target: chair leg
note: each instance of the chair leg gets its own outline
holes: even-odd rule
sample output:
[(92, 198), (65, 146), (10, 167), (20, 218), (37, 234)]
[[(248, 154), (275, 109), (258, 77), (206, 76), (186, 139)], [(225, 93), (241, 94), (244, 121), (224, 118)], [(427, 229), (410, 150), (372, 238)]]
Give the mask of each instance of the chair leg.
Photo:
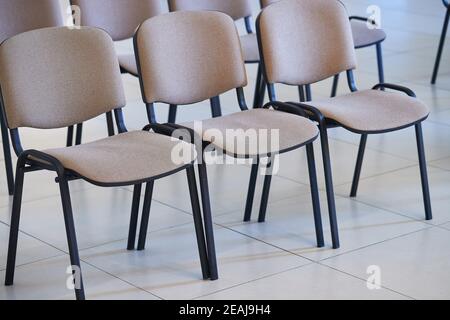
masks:
[(5, 163), (5, 166), (7, 181), (9, 195), (13, 195), (14, 193), (14, 179), (13, 166), (11, 152), (8, 130), (5, 124), (5, 122), (3, 118), (2, 112), (0, 112), (0, 118), (1, 116), (0, 122), (2, 139), (4, 159)]
[(246, 204), (244, 218), (244, 222), (248, 222), (251, 221), (252, 210), (253, 206), (254, 198), (259, 167), (259, 159), (257, 159), (255, 161), (257, 162), (252, 164), (250, 180), (248, 190)]
[(325, 178), (326, 189), (328, 205), (331, 233), (332, 237), (333, 249), (338, 249), (340, 246), (339, 238), (338, 223), (336, 215), (336, 209), (332, 173), (330, 157), (329, 148), (327, 129), (325, 125), (320, 125), (319, 127), (320, 131), (323, 161)]
[(439, 70), (443, 51), (449, 24), (450, 18), (450, 8), (448, 8), (446, 14), (445, 19), (441, 36), (439, 45), (436, 59), (432, 77), (431, 84), (436, 84), (436, 82)]
[(258, 65), (258, 69), (257, 74), (255, 88), (253, 105), (253, 109), (255, 109), (259, 107), (261, 98), (260, 96), (262, 77), (262, 67), (260, 62)]
[(75, 145), (81, 145), (82, 143), (83, 126), (83, 123), (81, 123), (76, 126), (76, 134)]
[(337, 96), (338, 86), (339, 86), (340, 74), (338, 74), (334, 76), (331, 95), (332, 98)]
[(202, 272), (203, 279), (205, 280), (209, 279), (210, 275), (207, 249), (203, 225), (200, 205), (195, 174), (195, 171), (193, 167), (189, 167), (187, 170), (187, 176), (189, 189), (192, 208), (197, 241)]
[(147, 183), (145, 192), (143, 208), (141, 220), (140, 230), (139, 234), (137, 251), (138, 250), (140, 251), (145, 250), (146, 240), (148, 228), (151, 206), (153, 194), (154, 185), (154, 181), (152, 181)]
[(130, 222), (127, 249), (130, 250), (134, 250), (135, 246), (136, 233), (137, 229), (138, 217), (139, 213), (140, 199), (142, 188), (142, 184), (139, 184), (134, 186), (132, 205)]
[(113, 116), (112, 112), (108, 112), (107, 114), (106, 112), (107, 128), (108, 132), (108, 136), (110, 137), (115, 135), (114, 122)]
[(19, 231), (20, 216), (21, 210), (23, 188), (24, 178), (24, 163), (18, 163), (16, 171), (15, 191), (13, 201), (11, 221), (7, 262), (5, 281), (5, 286), (12, 286), (14, 281), (15, 265), (16, 260), (17, 246)]
[(364, 133), (361, 137), (361, 139), (358, 153), (356, 165), (351, 190), (350, 197), (356, 197), (357, 195), (358, 188), (361, 174), (361, 171), (363, 163), (365, 151), (366, 148), (368, 135)]
[(69, 126), (68, 128), (66, 142), (66, 146), (69, 147), (73, 146), (74, 129), (74, 126)]
[(220, 99), (218, 96), (210, 99), (211, 109), (211, 113), (213, 118), (221, 117), (222, 115), (221, 104)]
[(202, 202), (203, 214), (205, 228), (208, 257), (210, 276), (210, 280), (218, 280), (218, 274), (216, 257), (214, 237), (213, 224), (211, 210), (209, 190), (206, 165), (203, 159), (198, 166)]
[(168, 123), (171, 124), (175, 124), (176, 122), (177, 112), (178, 106), (176, 105), (171, 105), (169, 106), (169, 110)]
[(266, 219), (266, 216), (269, 197), (272, 179), (272, 177), (273, 161), (271, 160), (268, 165), (267, 168), (270, 172), (266, 172), (266, 174), (263, 187), (260, 209), (258, 221), (260, 223), (264, 223)]
[(261, 75), (261, 82), (259, 94), (259, 103), (257, 106), (257, 108), (262, 108), (264, 104), (266, 93), (266, 91), (267, 83), (266, 83), (263, 75)]
[(59, 183), (64, 216), (70, 259), (73, 270), (75, 277), (75, 294), (77, 300), (85, 300), (85, 296), (79, 254), (74, 223), (69, 188), (67, 180), (64, 176), (59, 176)]
[(306, 99), (305, 92), (303, 84), (302, 86), (298, 86), (299, 96), (299, 101), (302, 102), (306, 102)]
[(379, 79), (379, 83), (385, 83), (384, 68), (383, 57), (382, 44), (380, 43), (379, 42), (376, 46), (377, 58), (377, 62)]
[(423, 136), (422, 124), (417, 124), (415, 127), (416, 131), (416, 135), (418, 150), (419, 159), (421, 175), (421, 179), (423, 194), (425, 211), (426, 215), (426, 220), (431, 220), (433, 219), (431, 203), (429, 186), (427, 168)]
[(321, 212), (319, 195), (317, 179), (316, 170), (314, 150), (313, 143), (306, 146), (308, 163), (309, 174), (311, 190), (312, 201), (314, 217), (317, 245), (320, 248), (324, 247), (324, 239)]

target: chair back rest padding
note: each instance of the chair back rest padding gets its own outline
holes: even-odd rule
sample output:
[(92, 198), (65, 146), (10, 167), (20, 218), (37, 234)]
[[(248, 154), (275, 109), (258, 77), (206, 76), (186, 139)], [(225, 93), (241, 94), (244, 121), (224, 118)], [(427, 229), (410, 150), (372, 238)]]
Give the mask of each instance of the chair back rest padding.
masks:
[(272, 4), (283, 0), (260, 0), (261, 9), (262, 8), (264, 8)]
[(115, 41), (119, 41), (132, 38), (136, 30), (140, 24), (149, 18), (163, 13), (162, 0), (71, 0), (71, 4), (79, 6), (81, 17), (81, 25), (100, 28), (106, 30)]
[(200, 10), (217, 11), (224, 13), (230, 16), (235, 20), (237, 20), (248, 17), (252, 16), (252, 8), (250, 0), (169, 0), (169, 5), (170, 11), (198, 11)]
[(64, 22), (60, 0), (0, 0), (0, 43), (7, 39), (20, 33), (36, 29), (50, 27), (63, 26)]
[(78, 29), (71, 29), (64, 27), (40, 29), (23, 33), (7, 40), (0, 47), (0, 87), (9, 129), (28, 127), (42, 129), (60, 128), (78, 124), (125, 105), (125, 99), (121, 76), (113, 41), (107, 33), (100, 29), (85, 27)]
[(158, 16), (150, 19), (143, 23), (135, 35), (135, 51), (138, 57), (138, 65), (140, 70), (143, 99), (147, 103), (161, 102), (177, 105), (192, 104), (212, 98), (232, 89), (243, 87), (247, 85), (246, 73), (239, 35), (233, 20), (224, 13), (210, 11), (181, 11)]
[(266, 7), (261, 13), (257, 21), (258, 37), (260, 48), (265, 66), (265, 72), (269, 83), (281, 83), (291, 85), (302, 85), (315, 83), (345, 71), (356, 68), (356, 59), (352, 32), (346, 9), (340, 1), (334, 0), (283, 0)]

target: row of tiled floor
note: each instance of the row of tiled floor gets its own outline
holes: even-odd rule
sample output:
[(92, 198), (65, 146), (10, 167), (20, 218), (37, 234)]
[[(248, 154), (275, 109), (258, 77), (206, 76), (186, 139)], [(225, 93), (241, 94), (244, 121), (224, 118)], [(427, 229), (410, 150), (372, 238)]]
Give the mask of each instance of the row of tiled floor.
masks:
[[(329, 237), (325, 195), (321, 194), (327, 245), (324, 249), (315, 249), (315, 237), (304, 149), (281, 157), (281, 169), (274, 181), (266, 224), (243, 223), (242, 218), (249, 173), (249, 166), (209, 166), (220, 280), (213, 282), (202, 281), (184, 173), (157, 182), (152, 210), (147, 250), (143, 252), (128, 252), (125, 248), (132, 194), (130, 188), (101, 189), (80, 181), (71, 183), (76, 224), (88, 299), (348, 299), (413, 299), (450, 298), (450, 143), (450, 66), (447, 62), (450, 55), (450, 45), (446, 47), (441, 74), (435, 88), (429, 82), (445, 9), (439, 0), (377, 0), (346, 0), (351, 14), (365, 14), (368, 5), (377, 4), (382, 8), (383, 27), (389, 34), (384, 49), (387, 81), (411, 87), (432, 110), (431, 117), (424, 125), (434, 217), (433, 221), (425, 222), (415, 141), (413, 129), (386, 135), (370, 137), (358, 198), (349, 200), (348, 194), (358, 147), (359, 137), (339, 129), (331, 131), (331, 149), (342, 249), (332, 251)], [(73, 291), (66, 289), (66, 270), (69, 264), (58, 189), (50, 173), (30, 173), (26, 180), (15, 287), (0, 286), (0, 299), (73, 299)], [(7, 195), (5, 175), (2, 169), (0, 175), (0, 279), (4, 278), (11, 200)], [(138, 129), (143, 126), (144, 112), (136, 79), (124, 76), (129, 104), (125, 115), (129, 127)], [(357, 79), (361, 88), (369, 88), (377, 82), (375, 51), (369, 48), (358, 51), (359, 65)], [(41, 132), (25, 130), (24, 146), (47, 148), (64, 144), (65, 130)], [(180, 122), (209, 117), (209, 107), (203, 104), (180, 108)], [(86, 124), (85, 141), (106, 136), (106, 126), (102, 117)], [(368, 290), (368, 266), (378, 266), (381, 271), (381, 290)], [(224, 113), (238, 111), (232, 92), (223, 97)], [(315, 96), (325, 97), (330, 89), (330, 80), (313, 86)], [(296, 89), (280, 88), (279, 97), (289, 101), (296, 97)], [(252, 87), (256, 72), (255, 66), (248, 66), (250, 84), (246, 91), (248, 99), (252, 98)], [(167, 107), (161, 105), (157, 107), (159, 119), (166, 119)], [(119, 43), (118, 51), (131, 50), (130, 43)], [(317, 161), (320, 170), (320, 146), (316, 145)], [(320, 184), (323, 190), (323, 173), (319, 170)]]

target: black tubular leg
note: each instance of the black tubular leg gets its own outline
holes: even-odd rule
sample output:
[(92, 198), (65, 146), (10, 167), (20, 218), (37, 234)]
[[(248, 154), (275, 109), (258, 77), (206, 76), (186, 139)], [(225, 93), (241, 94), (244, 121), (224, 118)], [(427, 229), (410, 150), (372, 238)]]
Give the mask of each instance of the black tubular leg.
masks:
[(83, 127), (83, 123), (81, 123), (76, 126), (76, 134), (75, 145), (81, 145), (82, 143)]
[(108, 112), (107, 114), (106, 112), (107, 128), (108, 132), (108, 136), (110, 137), (115, 135), (114, 123), (113, 116), (112, 112)]
[(213, 119), (214, 118), (221, 117), (222, 115), (221, 104), (220, 99), (218, 96), (210, 99), (211, 107), (211, 111)]
[(206, 237), (210, 275), (210, 280), (218, 280), (218, 274), (216, 257), (214, 237), (213, 224), (211, 210), (209, 190), (208, 182), (206, 165), (202, 159), (202, 163), (198, 164), (201, 194), (202, 202), (203, 214)]
[(208, 256), (202, 219), (200, 203), (199, 202), (199, 198), (196, 181), (195, 172), (193, 167), (189, 167), (187, 170), (187, 176), (188, 182), (193, 215), (196, 234), (198, 248), (202, 271), (203, 279), (205, 280), (209, 279), (210, 275), (209, 269)]
[(336, 74), (338, 75), (335, 75), (333, 80), (332, 91), (331, 96), (332, 98), (337, 96), (337, 93), (339, 84), (340, 74)]
[(253, 206), (255, 192), (258, 173), (259, 167), (259, 159), (257, 159), (255, 163), (252, 164), (251, 171), (250, 179), (247, 196), (245, 211), (244, 218), (244, 222), (248, 222), (251, 221), (252, 210)]
[(178, 106), (176, 105), (171, 105), (170, 104), (169, 109), (168, 123), (173, 124), (177, 123), (176, 122), (177, 112)]
[(306, 98), (305, 93), (304, 86), (298, 86), (299, 96), (299, 101), (302, 102), (306, 102)]
[(258, 108), (260, 105), (261, 98), (260, 96), (262, 77), (262, 67), (260, 62), (258, 65), (257, 77), (256, 80), (254, 97), (253, 106), (254, 109)]
[(74, 129), (74, 126), (69, 126), (68, 129), (67, 133), (66, 146), (69, 147), (73, 146)]
[(261, 223), (265, 222), (266, 218), (267, 209), (270, 192), (270, 190), (272, 179), (272, 171), (273, 161), (271, 160), (267, 167), (268, 172), (266, 172), (262, 194), (261, 201), (260, 210), (259, 215), (258, 222)]
[(350, 197), (356, 197), (357, 195), (358, 188), (361, 174), (361, 171), (363, 163), (365, 151), (366, 148), (368, 135), (364, 133), (361, 137), (361, 139), (355, 169), (352, 186), (351, 189)]
[(130, 222), (127, 249), (130, 250), (134, 250), (135, 246), (135, 242), (137, 227), (139, 211), (140, 202), (140, 198), (142, 189), (142, 185), (140, 184), (134, 186), (132, 205)]
[(312, 97), (311, 86), (310, 84), (306, 85), (305, 86), (306, 102), (312, 101)]
[(431, 82), (432, 84), (436, 84), (436, 82), (440, 66), (440, 64), (444, 47), (450, 19), (450, 9), (447, 9), (447, 10), (444, 23), (439, 46), (435, 64), (434, 68)]
[(422, 188), (423, 192), (424, 204), (426, 216), (426, 220), (431, 220), (433, 219), (431, 203), (429, 186), (427, 168), (423, 136), (422, 125), (420, 124), (415, 125), (416, 133), (419, 159), (421, 175)]
[(1, 116), (0, 122), (2, 139), (4, 159), (5, 163), (5, 167), (8, 187), (9, 196), (14, 194), (14, 179), (13, 166), (11, 152), (8, 130), (6, 126), (5, 127), (5, 122), (3, 118), (2, 112), (0, 112), (0, 118)]
[(325, 125), (320, 125), (319, 127), (320, 131), (323, 161), (325, 178), (326, 189), (328, 205), (331, 231), (333, 247), (333, 249), (338, 249), (340, 246), (339, 238), (338, 225), (336, 214), (336, 209), (332, 173), (330, 157), (329, 148), (327, 129)]
[(383, 44), (379, 43), (376, 45), (377, 59), (378, 71), (379, 79), (379, 83), (385, 83), (384, 69), (383, 56), (382, 45)]
[(146, 240), (150, 213), (153, 193), (154, 185), (154, 181), (152, 181), (147, 183), (146, 187), (143, 207), (141, 221), (137, 250), (141, 251), (145, 249)]
[(71, 201), (69, 188), (67, 180), (64, 176), (59, 176), (59, 183), (63, 208), (65, 224), (71, 264), (71, 266), (77, 268), (73, 271), (76, 280), (75, 287), (75, 294), (77, 300), (85, 300), (85, 296), (82, 276), (81, 271), (81, 267), (76, 236), (75, 227), (73, 217)]
[(13, 285), (14, 279), (15, 266), (16, 258), (17, 246), (19, 231), (20, 215), (21, 209), (23, 188), (24, 178), (24, 164), (18, 164), (16, 171), (15, 191), (13, 201), (11, 221), (9, 241), (5, 282), (5, 286), (9, 286)]
[(314, 150), (313, 144), (312, 143), (306, 146), (308, 163), (309, 174), (311, 190), (312, 201), (314, 217), (317, 245), (320, 248), (324, 247), (324, 242), (323, 227), (322, 223), (320, 203), (318, 187), (316, 170)]

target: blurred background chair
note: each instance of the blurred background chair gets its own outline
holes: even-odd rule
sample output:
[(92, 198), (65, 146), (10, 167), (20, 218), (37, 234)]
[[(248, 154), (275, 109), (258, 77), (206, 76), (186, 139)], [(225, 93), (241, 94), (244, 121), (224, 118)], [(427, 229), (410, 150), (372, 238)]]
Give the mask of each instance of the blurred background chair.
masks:
[(448, 29), (448, 25), (450, 20), (450, 5), (448, 0), (443, 0), (443, 3), (446, 8), (446, 13), (444, 21), (443, 29), (442, 31), (439, 45), (435, 64), (432, 77), (431, 84), (436, 84), (438, 74), (442, 57), (442, 55), (445, 43), (447, 33)]

